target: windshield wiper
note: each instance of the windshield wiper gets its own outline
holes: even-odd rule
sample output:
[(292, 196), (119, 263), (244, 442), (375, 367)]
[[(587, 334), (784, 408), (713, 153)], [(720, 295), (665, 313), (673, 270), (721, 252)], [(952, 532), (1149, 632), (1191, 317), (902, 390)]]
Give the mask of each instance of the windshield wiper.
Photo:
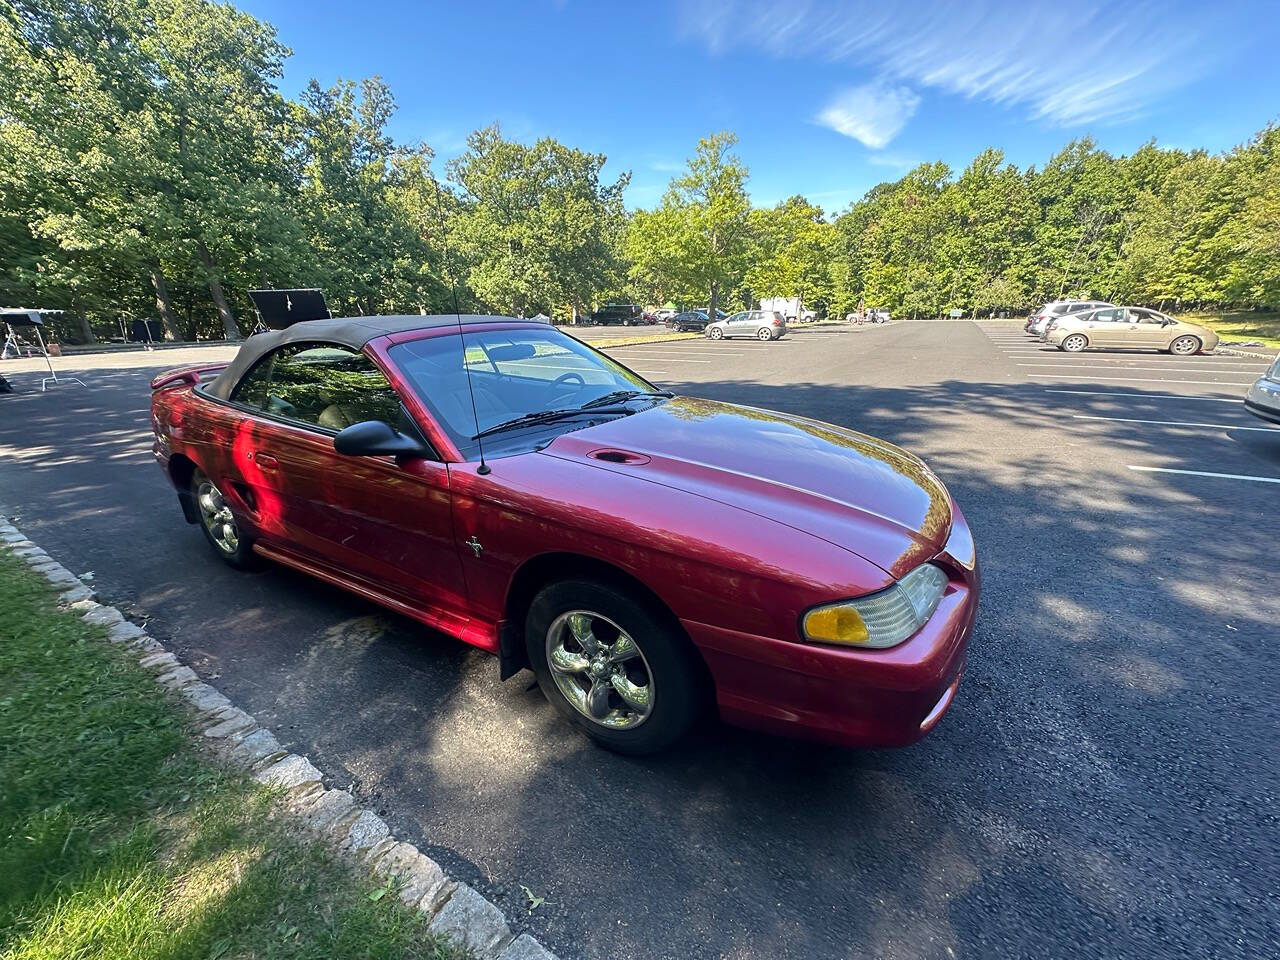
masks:
[(674, 396), (672, 392), (662, 391), (617, 390), (603, 395), (585, 403), (580, 409), (590, 409), (624, 401), (646, 397), (669, 398)]
[(471, 439), (477, 439), (508, 430), (579, 416), (606, 414), (630, 414), (635, 412), (625, 407), (608, 407), (602, 406), (588, 410), (584, 408), (571, 408), (532, 412), (497, 424), (482, 430)]

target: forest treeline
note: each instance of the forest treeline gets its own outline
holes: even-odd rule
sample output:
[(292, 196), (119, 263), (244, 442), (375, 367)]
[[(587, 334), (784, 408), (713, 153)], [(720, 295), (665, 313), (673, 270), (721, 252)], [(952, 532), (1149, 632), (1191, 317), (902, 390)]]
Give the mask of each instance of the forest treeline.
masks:
[(992, 148), (957, 173), (943, 163), (924, 163), (833, 216), (798, 195), (769, 208), (750, 205), (749, 175), (728, 132), (701, 140), (656, 207), (628, 212), (622, 201), (630, 176), (604, 177), (605, 156), (543, 138), (531, 144), (507, 139), (496, 124), (471, 133), (465, 150), (435, 171), (429, 144), (396, 142), (386, 131), (396, 105), (390, 88), (377, 77), (325, 86), (314, 80), (293, 100), (277, 88), (288, 53), (270, 24), (210, 0), (0, 0), (0, 274), (0, 304), (63, 309), (62, 332), (75, 340), (118, 334), (121, 320), (160, 319), (171, 338), (241, 337), (254, 322), (247, 290), (262, 287), (321, 287), (336, 313), (451, 312), (455, 287), (463, 310), (565, 318), (607, 301), (737, 306), (768, 296), (801, 296), (818, 311), (841, 315), (862, 303), (916, 316), (1022, 309), (1063, 295), (1090, 296), (1176, 308), (1209, 306), (1263, 307), (1280, 304), (1280, 128), (1268, 125), (1249, 142), (1223, 154), (1146, 145), (1129, 156), (1113, 156), (1088, 139), (1074, 140), (1042, 166), (1020, 170)]

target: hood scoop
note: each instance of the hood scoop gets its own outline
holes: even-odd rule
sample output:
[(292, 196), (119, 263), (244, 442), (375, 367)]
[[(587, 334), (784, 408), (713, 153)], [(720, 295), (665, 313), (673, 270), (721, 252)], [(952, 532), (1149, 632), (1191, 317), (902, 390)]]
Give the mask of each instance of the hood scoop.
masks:
[(650, 457), (645, 455), (615, 448), (600, 448), (588, 452), (586, 456), (593, 459), (616, 464), (625, 464), (638, 465), (650, 462)]

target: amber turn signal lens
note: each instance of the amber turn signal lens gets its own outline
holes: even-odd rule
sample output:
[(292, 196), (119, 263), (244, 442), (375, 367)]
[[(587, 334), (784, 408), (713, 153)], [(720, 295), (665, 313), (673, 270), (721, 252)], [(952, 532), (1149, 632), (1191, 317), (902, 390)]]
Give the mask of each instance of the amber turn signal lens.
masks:
[(804, 632), (808, 638), (815, 641), (848, 645), (865, 645), (870, 637), (865, 623), (857, 611), (848, 605), (838, 605), (812, 610), (804, 617)]

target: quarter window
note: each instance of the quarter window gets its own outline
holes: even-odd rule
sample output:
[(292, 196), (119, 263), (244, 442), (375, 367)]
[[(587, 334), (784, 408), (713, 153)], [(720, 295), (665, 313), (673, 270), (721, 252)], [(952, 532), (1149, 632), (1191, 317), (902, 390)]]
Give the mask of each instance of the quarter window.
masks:
[(398, 396), (384, 376), (365, 354), (332, 344), (300, 344), (280, 348), (260, 361), (240, 382), (232, 395), (232, 400), (276, 416), (335, 431), (365, 420), (380, 420), (403, 429), (407, 425)]

